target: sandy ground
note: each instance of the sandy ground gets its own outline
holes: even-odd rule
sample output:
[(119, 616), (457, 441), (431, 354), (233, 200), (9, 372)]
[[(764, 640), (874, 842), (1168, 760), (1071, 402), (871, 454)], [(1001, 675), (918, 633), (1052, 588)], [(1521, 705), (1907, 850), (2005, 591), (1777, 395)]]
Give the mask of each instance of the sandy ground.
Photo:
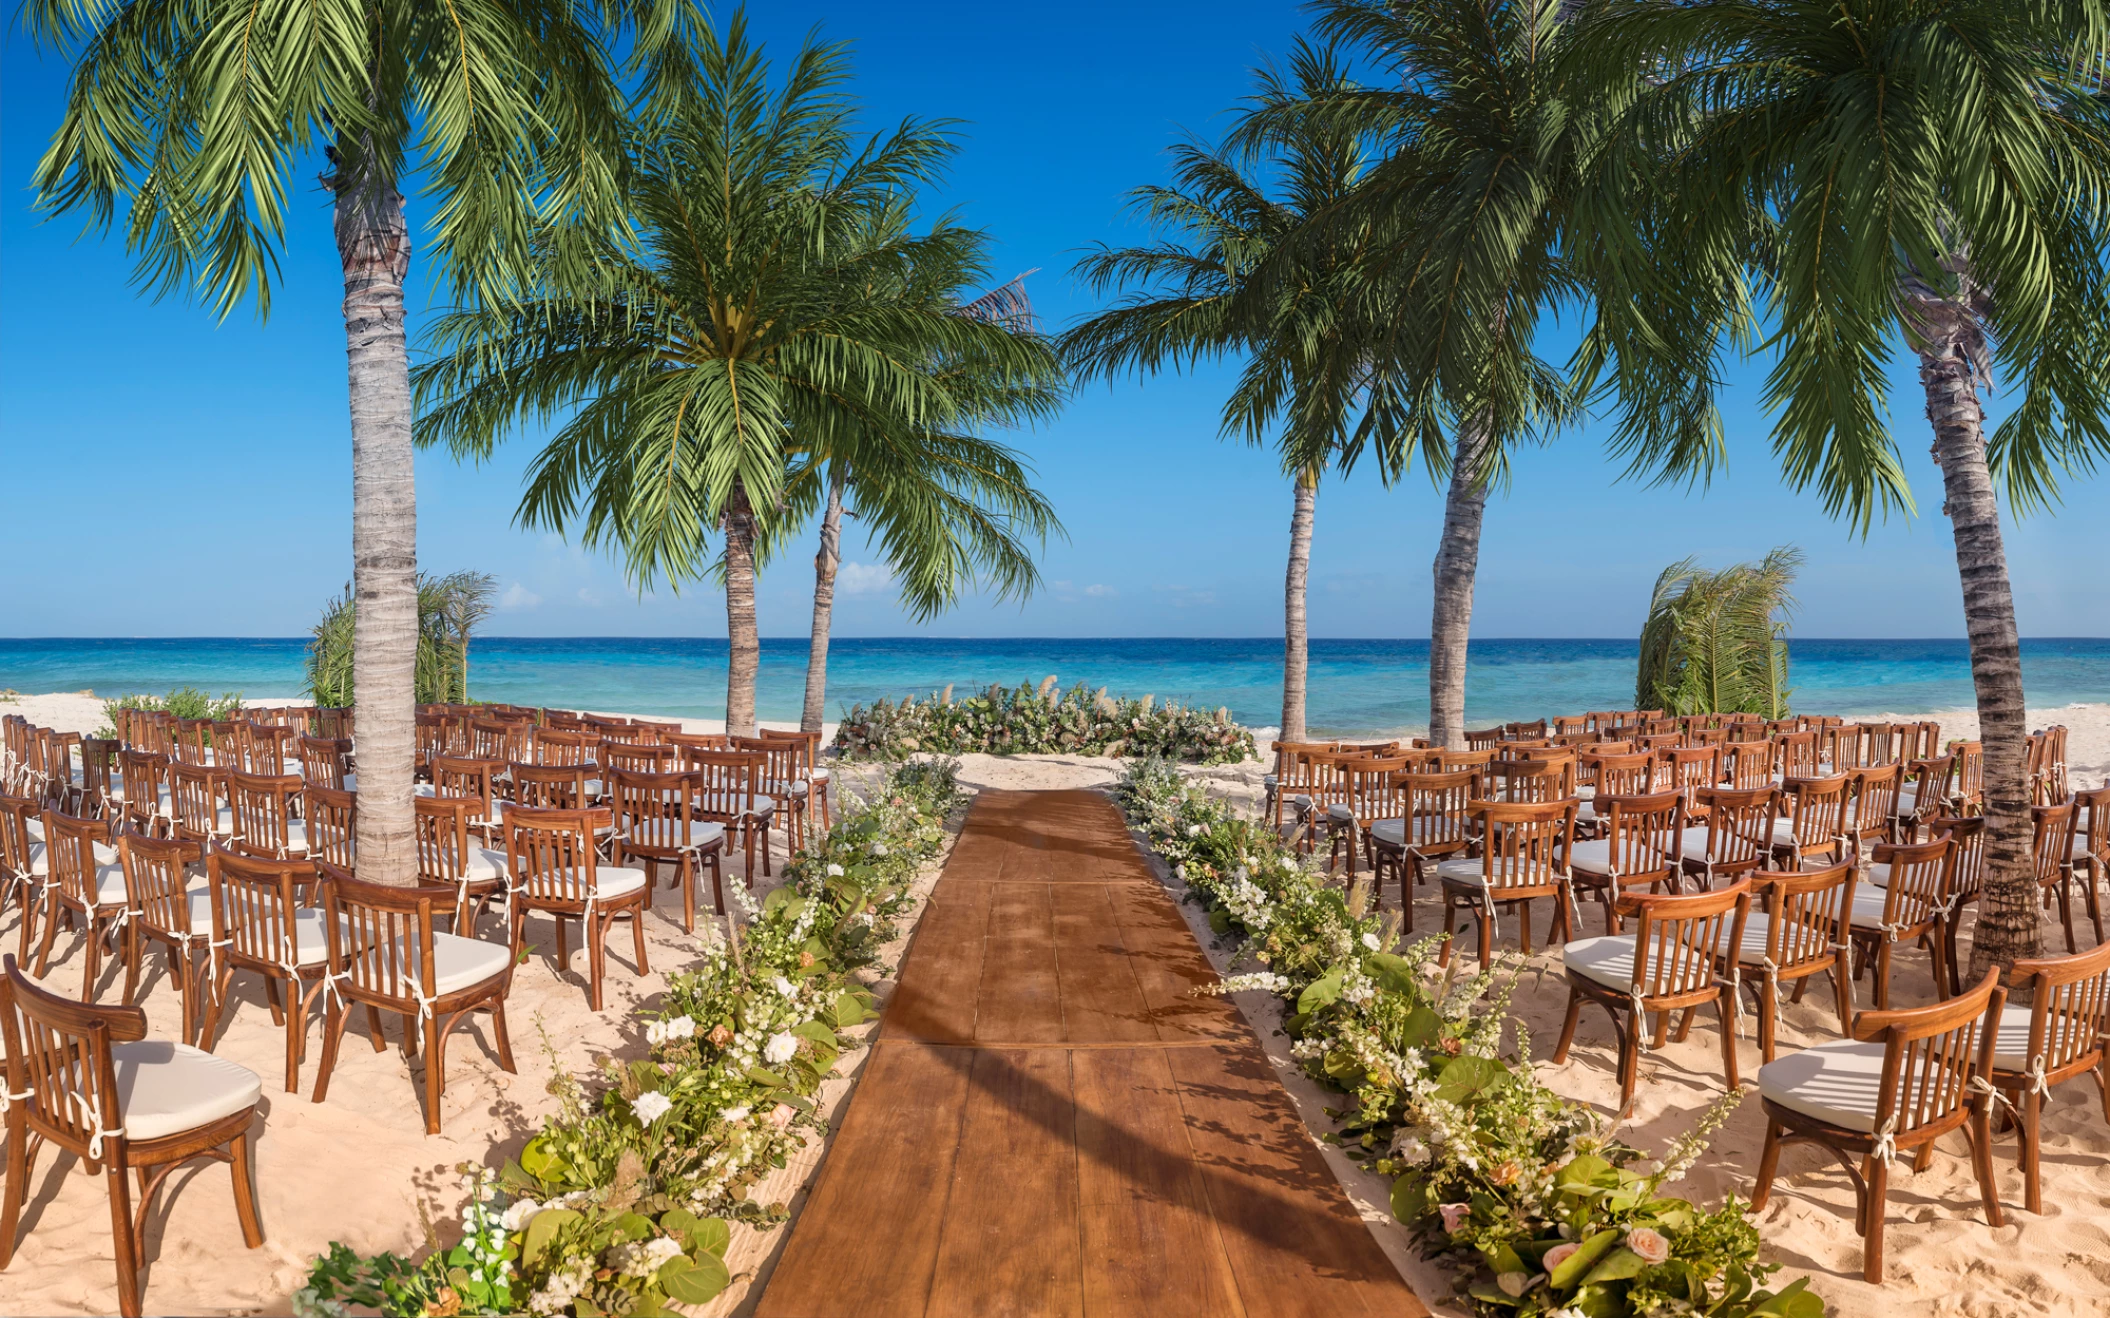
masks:
[[(653, 975), (633, 975), (625, 936), (612, 949), (609, 1010), (589, 1014), (581, 976), (557, 971), (546, 948), (517, 974), (509, 1008), (519, 1075), (500, 1073), (480, 1031), (454, 1040), (442, 1137), (423, 1136), (414, 1073), (397, 1052), (361, 1048), (356, 1025), (324, 1106), (309, 1101), (317, 1057), (311, 1048), (298, 1096), (282, 1091), (283, 1041), (252, 982), (237, 988), (238, 1008), (217, 1050), (265, 1077), (265, 1112), (256, 1171), (268, 1243), (256, 1252), (242, 1250), (222, 1167), (207, 1164), (172, 1181), (149, 1220), (147, 1307), (166, 1313), (283, 1313), (311, 1258), (335, 1238), (362, 1250), (416, 1250), (426, 1237), (421, 1221), (448, 1223), (459, 1201), (456, 1163), (504, 1160), (555, 1104), (544, 1090), (557, 1062), (572, 1070), (645, 1051), (634, 1016), (694, 954), (664, 889), (648, 924)], [(1807, 1150), (1791, 1151), (1762, 1223), (1768, 1258), (1812, 1279), (1840, 1315), (2084, 1315), (2110, 1311), (2110, 1134), (2095, 1087), (2085, 1078), (2059, 1087), (2048, 1108), (2044, 1157), (2046, 1213), (2025, 1214), (2012, 1134), (1996, 1144), (2005, 1227), (1985, 1225), (1961, 1135), (1944, 1140), (1928, 1173), (1895, 1172), (1887, 1240), (1891, 1275), (1880, 1289), (1862, 1283), (1851, 1186), (1841, 1171)], [(21, 1247), (0, 1288), (0, 1314), (94, 1313), (114, 1308), (106, 1200), (100, 1182), (48, 1157), (34, 1174)], [(1703, 1019), (1687, 1042), (1647, 1054), (1628, 1139), (1658, 1149), (1689, 1127), (1723, 1088), (1716, 1026)], [(974, 787), (1018, 789), (1106, 786), (1120, 773), (1120, 761), (1084, 756), (996, 757), (964, 756), (963, 781)], [(1747, 1101), (1686, 1184), (1694, 1198), (1749, 1194), (1763, 1129), (1756, 1101)], [(1321, 1145), (1344, 1185), (1412, 1285), (1433, 1303), (1447, 1291), (1442, 1272), (1422, 1262), (1384, 1208), (1386, 1185)], [(1557, 1091), (1610, 1110), (1617, 1100), (1613, 1042), (1602, 1017), (1587, 1014), (1569, 1063), (1540, 1070)], [(2031, 726), (2066, 722), (2077, 787), (2110, 777), (2110, 704), (2031, 711)], [(1528, 968), (1514, 1004), (1540, 1058), (1550, 1054), (1566, 999), (1557, 954), (1540, 953)], [(1248, 993), (1240, 1001), (1309, 1121), (1323, 1130), (1327, 1097), (1289, 1062), (1274, 1000)], [(730, 1259), (737, 1283), (710, 1311), (737, 1314), (750, 1308), (785, 1234), (737, 1229)], [(55, 727), (91, 731), (102, 723), (100, 701), (77, 694), (0, 700), (0, 709)], [(1826, 990), (1784, 1010), (1783, 1049), (1838, 1037)], [(1260, 799), (1259, 764), (1192, 771), (1211, 791), (1251, 807)], [(823, 1150), (817, 1144), (758, 1189), (759, 1197), (798, 1204)], [(174, 1033), (178, 1002), (152, 959), (144, 1000), (154, 1037)], [(1926, 955), (1901, 954), (1892, 993), (1901, 1005), (1934, 999)], [(77, 990), (82, 961), (77, 940), (61, 943), (53, 981)], [(823, 1099), (836, 1112), (865, 1054), (848, 1051)], [(1440, 929), (1440, 907), (1422, 891), (1416, 927)], [(1739, 1053), (1747, 1089), (1761, 1059), (1748, 1034)], [(1976, 731), (1969, 714), (1944, 713), (1945, 736)], [(14, 949), (16, 917), (0, 919), (0, 947)], [(1212, 942), (1196, 908), (1184, 907), (1205, 946)], [(102, 994), (114, 1001), (118, 981), (106, 971)]]

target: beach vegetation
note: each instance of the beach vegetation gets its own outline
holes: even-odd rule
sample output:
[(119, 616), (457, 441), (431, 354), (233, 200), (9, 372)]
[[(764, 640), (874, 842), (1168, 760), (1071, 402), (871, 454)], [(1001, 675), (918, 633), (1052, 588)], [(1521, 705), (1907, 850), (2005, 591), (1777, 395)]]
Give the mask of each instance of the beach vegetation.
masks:
[[(151, 0), (29, 0), (18, 14), (31, 39), (73, 60), (65, 115), (32, 176), (43, 211), (83, 216), (98, 230), (121, 224), (143, 292), (194, 296), (224, 318), (246, 303), (269, 315), (295, 192), (319, 173), (332, 202), (332, 227), (343, 279), (352, 462), (351, 554), (357, 595), (368, 604), (353, 640), (364, 676), (358, 720), (363, 801), (356, 822), (362, 877), (407, 885), (415, 879), (411, 791), (417, 638), (415, 493), (405, 295), (413, 253), (403, 187), (415, 187), (432, 205), (422, 238), (445, 285), (501, 298), (520, 286), (531, 237), (545, 215), (563, 210), (609, 224), (618, 215), (614, 139), (620, 99), (608, 28), (658, 4), (551, 5), (504, 0), (458, 0), (445, 6), (386, 0), (210, 0), (171, 6)], [(643, 53), (679, 22), (639, 22), (632, 44)]]
[(1662, 709), (1668, 714), (1749, 713), (1773, 720), (1789, 717), (1787, 621), (1794, 606), (1791, 590), (1802, 556), (1794, 547), (1780, 547), (1761, 561), (1709, 571), (1690, 558), (1668, 566), (1657, 578), (1640, 638), (1635, 697), (1637, 708)]
[(1038, 684), (1026, 682), (1012, 689), (999, 685), (955, 699), (950, 687), (919, 701), (913, 697), (854, 705), (840, 721), (835, 744), (838, 753), (851, 759), (891, 759), (922, 753), (948, 754), (983, 753), (1004, 755), (1054, 753), (1120, 757), (1156, 757), (1208, 764), (1240, 763), (1256, 756), (1252, 731), (1232, 720), (1225, 708), (1208, 709), (1145, 697), (1119, 697), (1078, 684), (1061, 691), (1053, 674)]
[(183, 720), (225, 721), (236, 716), (243, 707), (244, 700), (241, 692), (225, 692), (215, 697), (196, 687), (186, 686), (174, 689), (161, 696), (142, 693), (130, 693), (102, 701), (106, 724), (95, 733), (98, 738), (115, 739), (116, 712), (120, 710), (165, 712)]
[(1669, 1312), (1730, 1318), (1822, 1318), (1826, 1307), (1801, 1278), (1770, 1289), (1778, 1265), (1760, 1261), (1761, 1237), (1743, 1202), (1732, 1197), (1711, 1208), (1666, 1192), (1691, 1169), (1742, 1096), (1727, 1095), (1688, 1133), (1655, 1157), (1620, 1140), (1607, 1116), (1547, 1089), (1531, 1066), (1529, 1038), (1508, 1011), (1518, 965), (1497, 960), (1476, 973), (1437, 964), (1440, 936), (1401, 945), (1399, 913), (1379, 910), (1366, 879), (1345, 888), (1309, 866), (1274, 828), (1189, 785), (1177, 764), (1139, 759), (1113, 789), (1125, 816), (1208, 913), (1211, 925), (1234, 949), (1233, 971), (1212, 992), (1262, 991), (1280, 999), (1292, 1055), (1314, 1081), (1346, 1098), (1326, 1139), (1392, 1183), (1391, 1209), (1431, 1257), (1452, 1272), (1459, 1305), (1480, 1318), (1552, 1317), (1633, 1318)]
[[(496, 583), (491, 575), (462, 570), (445, 576), (419, 575), (417, 592), (418, 616), (415, 692), (417, 703), (469, 703), (469, 649), (475, 628), (489, 613)], [(326, 604), (322, 617), (313, 627), (304, 659), (305, 689), (317, 705), (343, 707), (355, 704), (356, 602), (350, 586)]]
[[(917, 225), (917, 200), (957, 149), (951, 123), (910, 119), (870, 140), (858, 131), (846, 47), (809, 39), (778, 78), (737, 12), (720, 32), (704, 23), (641, 54), (624, 149), (630, 224), (618, 231), (555, 220), (535, 243), (554, 258), (534, 269), (525, 296), (476, 298), (438, 319), (432, 358), (418, 367), (418, 440), (481, 461), (517, 422), (565, 418), (532, 463), (516, 519), (615, 553), (639, 591), (712, 579), (725, 588), (729, 641), (727, 728), (752, 736), (759, 647), (754, 608), (756, 574), (820, 504), (863, 520), (886, 554), (904, 601), (919, 619), (943, 609), (973, 584), (1015, 598), (1038, 584), (1031, 544), (1057, 524), (1016, 453), (980, 435), (982, 427), (1046, 415), (1061, 393), (1053, 350), (1015, 316), (970, 314), (962, 292), (986, 277), (987, 236), (944, 215)], [(818, 567), (832, 599), (832, 545)]]
[[(1260, 69), (1242, 124), (1267, 123), (1266, 133), (1230, 136), (1222, 146), (1188, 140), (1173, 147), (1173, 183), (1139, 188), (1130, 195), (1133, 212), (1157, 235), (1149, 244), (1117, 248), (1101, 245), (1077, 263), (1077, 274), (1098, 294), (1130, 288), (1114, 305), (1080, 321), (1063, 335), (1064, 358), (1080, 379), (1192, 369), (1202, 362), (1242, 354), (1240, 375), (1221, 412), (1221, 432), (1260, 445), (1271, 435), (1294, 494), (1285, 585), (1284, 680), (1280, 740), (1306, 740), (1308, 661), (1307, 591), (1318, 488), (1329, 465), (1348, 472), (1368, 449), (1396, 456), (1395, 413), (1383, 373), (1371, 370), (1376, 330), (1365, 303), (1344, 287), (1366, 242), (1366, 226), (1333, 226), (1306, 240), (1299, 235), (1352, 196), (1370, 163), (1374, 143), (1362, 124), (1347, 117), (1301, 113), (1299, 106), (1352, 86), (1338, 50), (1299, 42), (1286, 68)], [(1263, 288), (1256, 275), (1271, 258), (1283, 265)]]
[[(2063, 473), (2090, 471), (2110, 450), (2110, 122), (2099, 79), (2110, 49), (2110, 13), (2099, 0), (2043, 8), (1988, 0), (1941, 5), (1738, 0), (1696, 8), (1667, 0), (1635, 0), (1592, 17), (1592, 64), (1628, 81), (1607, 99), (1626, 106), (1605, 177), (1632, 182), (1608, 204), (1641, 216), (1631, 241), (1600, 265), (1602, 301), (1635, 311), (1617, 353), (1638, 366), (1624, 383), (1640, 400), (1636, 451), (1668, 472), (1692, 471), (1709, 456), (1679, 441), (1691, 415), (1715, 408), (1715, 355), (1728, 343), (1770, 354), (1764, 400), (1777, 414), (1772, 441), (1786, 479), (1865, 535), (1878, 517), (1914, 512), (1902, 446), (1887, 410), (1892, 358), (1902, 350), (1917, 367), (1956, 558), (1976, 696), (1988, 835), (1984, 892), (1975, 921), (1970, 975), (2037, 954), (2040, 898), (2032, 874), (2028, 733), (2016, 618), (1997, 496), (2003, 489), (2017, 514), (2054, 503)], [(1989, 435), (1982, 401), (1998, 375), (2015, 405)]]
[(704, 933), (699, 958), (637, 1017), (638, 1046), (582, 1075), (560, 1064), (551, 1088), (560, 1103), (503, 1168), (468, 1167), (462, 1239), (413, 1262), (396, 1255), (363, 1256), (338, 1242), (313, 1262), (295, 1312), (337, 1318), (353, 1303), (400, 1315), (508, 1314), (653, 1315), (707, 1302), (731, 1283), (723, 1260), (735, 1226), (769, 1230), (789, 1216), (785, 1204), (757, 1202), (755, 1186), (826, 1129), (817, 1096), (841, 1052), (858, 1045), (845, 1032), (876, 1017), (869, 974), (909, 908), (913, 876), (941, 849), (960, 792), (956, 764), (930, 759), (884, 773), (868, 797), (842, 796), (835, 825), (787, 863), (785, 884), (756, 906), (737, 884), (731, 890), (743, 908)]

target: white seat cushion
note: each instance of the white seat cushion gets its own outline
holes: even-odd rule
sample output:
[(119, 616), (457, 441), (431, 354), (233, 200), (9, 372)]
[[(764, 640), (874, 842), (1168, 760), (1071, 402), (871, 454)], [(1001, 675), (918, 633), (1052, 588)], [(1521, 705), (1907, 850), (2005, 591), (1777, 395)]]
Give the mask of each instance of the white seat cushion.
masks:
[(41, 844), (45, 839), (44, 825), (41, 818), (33, 816), (26, 821), (29, 836), (33, 842)]
[[(1369, 830), (1375, 839), (1390, 846), (1402, 847), (1406, 845), (1406, 819), (1378, 819), (1371, 823)], [(1414, 840), (1417, 845), (1425, 844), (1434, 839), (1446, 837), (1451, 824), (1445, 820), (1421, 815), (1414, 820)]]
[(471, 846), (461, 876), (473, 882), (502, 879), (507, 873), (507, 852)]
[(1783, 818), (1774, 822), (1772, 837), (1773, 846), (1781, 847), (1789, 847), (1797, 845), (1792, 820)]
[(783, 786), (784, 795), (795, 800), (805, 799), (809, 792), (808, 782), (801, 780), (791, 782)]
[(1574, 843), (1569, 851), (1570, 870), (1608, 878), (1612, 870), (1611, 839), (1599, 839)]
[(257, 1074), (236, 1063), (185, 1044), (154, 1040), (111, 1044), (124, 1132), (133, 1141), (156, 1139), (195, 1129), (255, 1106), (263, 1090)]
[(1485, 867), (1482, 859), (1457, 858), (1439, 862), (1434, 871), (1438, 879), (1484, 886), (1485, 882)]
[[(476, 939), (434, 932), (435, 990), (435, 995), (445, 995), (488, 981), (504, 973), (512, 955), (509, 946)], [(409, 972), (414, 975), (421, 973), (421, 954), (416, 942), (412, 940), (407, 948), (405, 958)]]
[(2033, 1011), (2032, 1004), (2011, 1004), (2004, 1007), (1996, 1033), (1994, 1065), (1998, 1070), (2026, 1072), (2029, 1066), (2028, 1052)]
[(809, 777), (812, 782), (819, 783), (824, 783), (829, 780), (830, 772), (826, 767), (815, 767), (809, 771)]
[(769, 795), (757, 794), (753, 799), (752, 811), (757, 815), (766, 815), (773, 812), (775, 805), (775, 800)]
[(1332, 803), (1325, 808), (1329, 820), (1344, 824), (1352, 822), (1354, 817), (1351, 807), (1345, 803)]
[(1879, 887), (1857, 887), (1854, 894), (1851, 922), (1854, 926), (1864, 929), (1878, 929), (1884, 924), (1888, 897), (1887, 890)]
[(1681, 833), (1681, 855), (1684, 859), (1702, 863), (1708, 860), (1709, 827), (1705, 826), (1686, 827)]
[(1612, 934), (1580, 939), (1567, 943), (1562, 950), (1565, 967), (1603, 985), (1621, 989), (1631, 988), (1633, 982), (1635, 947), (1635, 936), (1631, 934)]
[[(1887, 887), (1891, 871), (1891, 864), (1882, 862), (1872, 862), (1864, 869), (1862, 877), (1879, 888)], [(1857, 891), (1857, 897), (1861, 894)]]
[(1576, 818), (1578, 823), (1595, 824), (1599, 818), (1592, 801), (1586, 799), (1578, 806)]
[(1739, 960), (1745, 964), (1762, 966), (1767, 956), (1770, 931), (1770, 917), (1763, 912), (1753, 911), (1747, 915), (1742, 942), (1739, 951)]
[(725, 826), (721, 823), (709, 821), (691, 820), (688, 845), (691, 849), (707, 847), (715, 843), (722, 843), (725, 837)]
[[(115, 848), (91, 841), (91, 849), (100, 884), (103, 872), (120, 866), (120, 856)], [(29, 852), (29, 873), (34, 876), (44, 877), (49, 875), (49, 861), (46, 847), (41, 843), (32, 841)], [(120, 876), (117, 901), (123, 900), (122, 880)], [(110, 900), (99, 896), (98, 901)]]
[(1847, 1129), (1874, 1131), (1886, 1046), (1880, 1042), (1829, 1041), (1782, 1056), (1760, 1068), (1756, 1079), (1761, 1095), (1779, 1105)]
[(346, 773), (343, 777), (343, 783), (342, 790), (352, 793), (356, 793), (358, 789), (357, 782), (357, 775), (353, 773)]
[(1313, 798), (1308, 794), (1297, 793), (1291, 795), (1289, 799), (1294, 806), (1301, 811), (1310, 809), (1313, 804)]
[(129, 900), (122, 865), (112, 864), (105, 866), (99, 865), (95, 874), (96, 902), (101, 907), (124, 907)]
[(1918, 788), (1916, 784), (1900, 787), (1894, 809), (1895, 814), (1900, 816), (1912, 814), (1916, 807)]
[(1595, 784), (1580, 784), (1575, 789), (1575, 795), (1585, 801), (1593, 799), (1597, 790)]
[(598, 896), (603, 899), (618, 897), (640, 890), (646, 886), (647, 879), (643, 870), (624, 867), (604, 866), (596, 870)]

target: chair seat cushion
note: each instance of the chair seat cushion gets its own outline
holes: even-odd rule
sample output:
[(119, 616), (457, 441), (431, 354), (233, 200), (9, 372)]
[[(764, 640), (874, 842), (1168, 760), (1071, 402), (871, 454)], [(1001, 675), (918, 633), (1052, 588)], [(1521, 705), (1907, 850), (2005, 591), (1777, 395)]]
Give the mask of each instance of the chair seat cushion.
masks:
[(1610, 934), (1581, 939), (1566, 943), (1563, 949), (1564, 967), (1598, 983), (1621, 989), (1629, 988), (1633, 982), (1635, 951), (1635, 936), (1631, 934)]
[(753, 799), (752, 812), (759, 816), (768, 815), (773, 812), (775, 805), (775, 800), (770, 796), (758, 793)]
[(505, 851), (471, 846), (464, 862), (462, 877), (472, 882), (501, 880), (507, 873), (507, 855)]
[(1439, 880), (1485, 887), (1485, 867), (1482, 859), (1456, 858), (1439, 862), (1435, 868), (1435, 873)]
[[(1374, 820), (1368, 830), (1379, 843), (1402, 849), (1407, 845), (1407, 822), (1404, 818)], [(1427, 816), (1419, 816), (1414, 821), (1414, 844), (1424, 845), (1434, 840), (1451, 840), (1451, 831), (1454, 826), (1449, 820)]]
[(1857, 887), (1854, 894), (1851, 922), (1857, 928), (1870, 930), (1879, 929), (1886, 921), (1887, 889), (1878, 887)]
[(829, 780), (830, 772), (826, 767), (814, 767), (809, 772), (809, 779), (816, 784), (824, 784)]
[(357, 782), (357, 775), (353, 773), (345, 773), (342, 779), (342, 790), (351, 793), (356, 793), (358, 789)]
[(144, 1040), (111, 1044), (122, 1121), (127, 1138), (136, 1141), (158, 1139), (201, 1127), (254, 1106), (262, 1095), (260, 1076), (237, 1063), (185, 1044), (158, 1040)]
[(1918, 785), (1906, 785), (1899, 789), (1894, 808), (1894, 814), (1900, 816), (1910, 815), (1915, 811), (1918, 797)]
[(1353, 822), (1354, 817), (1352, 808), (1347, 803), (1331, 803), (1326, 808), (1326, 813), (1330, 821), (1344, 824)]
[[(121, 863), (119, 854), (115, 848), (91, 841), (91, 849), (98, 876), (99, 893), (104, 871), (120, 868)], [(29, 851), (29, 872), (32, 876), (49, 877), (49, 860), (46, 847), (41, 843), (32, 841)], [(124, 896), (120, 873), (117, 901), (122, 902)], [(106, 902), (112, 899), (98, 895), (98, 902)]]
[(1761, 1067), (1756, 1080), (1761, 1095), (1779, 1105), (1853, 1131), (1874, 1131), (1886, 1048), (1883, 1042), (1827, 1041), (1783, 1056)]
[(806, 781), (801, 780), (779, 785), (780, 789), (785, 797), (795, 800), (802, 800), (809, 794), (809, 786)]
[[(1882, 862), (1870, 862), (1862, 872), (1862, 878), (1879, 888), (1887, 888), (1891, 870), (1891, 864)], [(1857, 889), (1857, 897), (1861, 894)]]
[(648, 881), (643, 870), (624, 867), (602, 866), (596, 870), (598, 895), (602, 900), (623, 896), (643, 889)]
[(1747, 914), (1742, 941), (1739, 951), (1739, 961), (1747, 965), (1762, 966), (1767, 957), (1770, 932), (1770, 917), (1762, 911), (1754, 911)]
[(1612, 871), (1611, 839), (1597, 839), (1574, 843), (1569, 850), (1569, 864), (1571, 870), (1600, 877), (1609, 877)]
[[(443, 933), (434, 932), (434, 991), (436, 995), (449, 994), (486, 982), (504, 974), (513, 954), (507, 945)], [(404, 961), (410, 974), (421, 974), (421, 951), (414, 940), (407, 946)]]
[(2005, 1006), (1997, 1028), (1993, 1064), (1998, 1071), (2027, 1072), (2029, 1065), (2028, 1053), (2033, 1012), (2033, 1005), (2026, 1003), (2011, 1003)]

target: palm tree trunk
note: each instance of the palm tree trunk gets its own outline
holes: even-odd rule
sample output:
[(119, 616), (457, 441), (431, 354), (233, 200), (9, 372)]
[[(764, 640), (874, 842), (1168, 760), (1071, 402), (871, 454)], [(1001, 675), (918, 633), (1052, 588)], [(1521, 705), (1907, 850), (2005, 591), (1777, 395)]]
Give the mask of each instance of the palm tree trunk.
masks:
[(753, 737), (756, 732), (755, 698), (759, 659), (759, 642), (755, 611), (754, 518), (744, 487), (736, 480), (726, 514), (725, 542), (729, 656), (726, 728), (732, 736)]
[(1930, 336), (1920, 354), (1920, 372), (1935, 433), (1934, 456), (1944, 475), (1945, 513), (1951, 521), (1960, 576), (1984, 760), (1984, 782), (1987, 834), (1984, 885), (1973, 930), (1972, 979), (1981, 978), (1989, 965), (2008, 966), (2039, 953), (2039, 901), (2030, 861), (2032, 826), (2027, 768), (2027, 718), (2019, 655), (2019, 639), (1996, 499), (1987, 463), (1982, 410), (1969, 363), (1953, 335)]
[(843, 473), (838, 469), (831, 471), (828, 496), (815, 563), (816, 573), (808, 668), (801, 722), (802, 732), (820, 732), (824, 720), (828, 656), (833, 599), (839, 563), (840, 526), (842, 517)]
[(356, 825), (357, 873), (369, 881), (409, 887), (416, 879), (413, 791), (415, 684), (419, 632), (412, 402), (408, 371), (403, 288), (411, 252), (401, 195), (390, 179), (368, 176), (338, 180), (333, 220), (346, 291), (344, 306), (353, 461), (354, 674), (360, 791)]
[(1296, 477), (1285, 590), (1285, 632), (1284, 677), (1280, 738), (1284, 742), (1304, 742), (1307, 736), (1308, 649), (1307, 593), (1311, 542), (1314, 522), (1317, 476), (1305, 471)]
[(1483, 447), (1480, 424), (1469, 422), (1459, 427), (1441, 538), (1433, 567), (1433, 593), (1429, 669), (1430, 711), (1430, 742), (1439, 747), (1463, 749), (1466, 664), (1478, 553), (1487, 489), (1480, 467)]

